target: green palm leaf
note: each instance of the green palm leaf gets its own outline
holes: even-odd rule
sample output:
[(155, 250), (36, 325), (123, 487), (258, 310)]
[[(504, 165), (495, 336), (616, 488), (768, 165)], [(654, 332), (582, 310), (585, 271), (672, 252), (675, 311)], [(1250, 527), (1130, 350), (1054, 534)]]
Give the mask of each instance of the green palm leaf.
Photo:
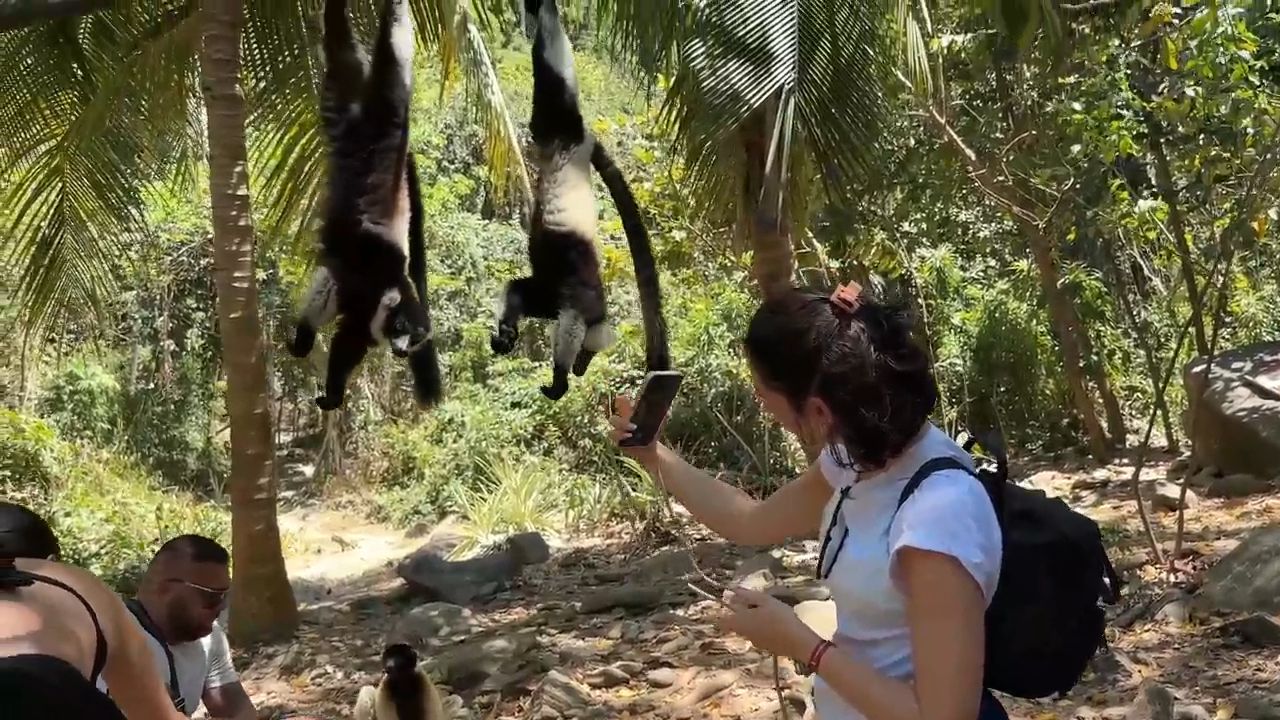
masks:
[(24, 309), (24, 330), (36, 333), (64, 308), (99, 309), (101, 299), (110, 295), (122, 257), (120, 241), (140, 228), (144, 189), (157, 176), (162, 148), (178, 152), (190, 137), (183, 106), (194, 85), (191, 77), (166, 71), (170, 63), (181, 62), (199, 31), (184, 3), (171, 3), (150, 16), (118, 10), (39, 25), (0, 35), (0, 56), (11, 60), (0, 67), (0, 89), (7, 99), (0, 112), (0, 174), (8, 183), (0, 201), (0, 234), (6, 259), (15, 272), (14, 302)]
[(744, 180), (743, 143), (766, 137), (771, 168), (794, 204), (797, 182), (818, 157), (816, 169), (829, 191), (870, 170), (885, 110), (883, 83), (889, 72), (885, 59), (890, 31), (887, 22), (891, 8), (879, 0), (833, 3), (822, 0), (591, 0), (611, 48), (644, 74), (672, 79), (663, 104), (663, 116), (674, 126), (677, 143), (682, 147), (694, 196), (708, 208), (738, 200)]

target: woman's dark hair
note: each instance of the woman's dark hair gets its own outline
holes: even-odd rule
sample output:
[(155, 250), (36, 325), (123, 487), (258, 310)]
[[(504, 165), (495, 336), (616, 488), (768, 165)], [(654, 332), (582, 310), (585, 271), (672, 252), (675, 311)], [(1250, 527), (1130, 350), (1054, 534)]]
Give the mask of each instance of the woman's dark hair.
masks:
[(836, 426), (834, 430), (849, 457), (834, 453), (838, 462), (847, 467), (871, 470), (882, 467), (912, 443), (935, 406), (939, 395), (927, 352), (913, 336), (913, 321), (905, 307), (878, 302), (863, 293), (851, 314), (831, 302), (829, 294), (795, 287), (780, 296), (766, 300), (752, 317), (745, 340), (746, 355), (762, 384), (784, 395), (798, 411), (808, 397), (818, 397), (832, 410)]
[(0, 558), (16, 558), (43, 559), (60, 556), (60, 547), (55, 534), (46, 520), (26, 507), (8, 501), (0, 501)]

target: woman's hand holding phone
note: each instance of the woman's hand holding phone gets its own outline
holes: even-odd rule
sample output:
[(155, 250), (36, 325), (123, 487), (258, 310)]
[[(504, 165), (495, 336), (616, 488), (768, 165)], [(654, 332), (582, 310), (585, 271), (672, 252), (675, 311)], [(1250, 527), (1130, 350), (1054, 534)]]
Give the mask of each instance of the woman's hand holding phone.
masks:
[[(630, 437), (636, 428), (630, 423), (635, 408), (632, 399), (621, 395), (615, 398), (614, 407), (614, 413), (610, 418), (610, 437), (613, 442), (619, 445), (624, 453), (640, 462), (648, 468), (655, 466), (658, 460), (659, 437), (662, 431), (660, 429), (653, 442), (644, 446), (632, 446), (622, 445), (623, 441)], [(660, 428), (665, 427), (665, 417)]]

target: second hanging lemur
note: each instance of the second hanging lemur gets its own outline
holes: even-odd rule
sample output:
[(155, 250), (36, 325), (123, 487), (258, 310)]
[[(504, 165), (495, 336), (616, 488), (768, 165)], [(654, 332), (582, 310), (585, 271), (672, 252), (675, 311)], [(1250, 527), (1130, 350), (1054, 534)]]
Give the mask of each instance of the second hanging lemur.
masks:
[(649, 240), (635, 199), (615, 163), (586, 127), (581, 114), (571, 46), (562, 26), (555, 0), (525, 0), (526, 18), (533, 26), (533, 103), (530, 130), (535, 148), (538, 177), (528, 245), (531, 275), (513, 280), (505, 288), (504, 307), (491, 343), (494, 353), (508, 354), (514, 349), (522, 316), (555, 320), (552, 383), (541, 390), (549, 399), (560, 399), (568, 389), (568, 372), (583, 376), (595, 354), (611, 345), (615, 335), (608, 321), (599, 257), (594, 244), (597, 230), (597, 205), (591, 182), (591, 166), (599, 172), (620, 213), (633, 259), (646, 335), (646, 370), (670, 370), (670, 359), (658, 278)]
[(428, 407), (441, 400), (442, 382), (427, 303), (422, 209), (416, 168), (408, 146), (409, 109), (412, 86), (414, 39), (407, 0), (385, 0), (371, 64), (367, 62), (354, 38), (345, 0), (326, 0), (324, 11), (322, 121), (330, 145), (328, 199), (320, 235), (321, 255), (288, 349), (296, 357), (306, 357), (314, 346), (317, 330), (338, 318), (338, 327), (331, 341), (324, 393), (315, 400), (324, 411), (342, 406), (348, 379), (372, 347), (385, 342), (396, 356), (408, 358), (418, 402)]

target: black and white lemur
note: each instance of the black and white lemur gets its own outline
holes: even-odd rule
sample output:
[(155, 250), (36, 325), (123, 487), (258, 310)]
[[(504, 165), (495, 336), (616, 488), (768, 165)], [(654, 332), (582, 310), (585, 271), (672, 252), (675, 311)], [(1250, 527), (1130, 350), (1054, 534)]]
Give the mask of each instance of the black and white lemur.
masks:
[(646, 334), (646, 370), (670, 370), (670, 360), (657, 271), (649, 241), (637, 204), (622, 174), (605, 149), (587, 129), (580, 111), (571, 45), (562, 27), (555, 0), (525, 0), (526, 18), (533, 29), (533, 104), (530, 124), (538, 175), (528, 246), (532, 275), (510, 281), (505, 288), (504, 306), (490, 345), (496, 354), (510, 354), (518, 338), (518, 325), (523, 316), (555, 320), (552, 384), (541, 387), (545, 396), (556, 401), (568, 391), (568, 372), (583, 376), (594, 356), (612, 344), (616, 336), (607, 318), (606, 301), (595, 243), (598, 207), (591, 183), (591, 169), (594, 165), (609, 191), (622, 218), (634, 264)]
[(324, 70), (321, 115), (330, 146), (328, 196), (320, 236), (320, 258), (309, 289), (301, 308), (289, 352), (303, 358), (313, 350), (317, 330), (338, 318), (337, 329), (331, 341), (324, 392), (315, 402), (326, 411), (342, 406), (349, 377), (373, 346), (386, 342), (395, 356), (408, 358), (418, 402), (426, 407), (438, 403), (442, 395), (442, 383), (426, 295), (423, 219), (417, 172), (408, 144), (409, 107), (412, 90), (414, 38), (407, 0), (385, 0), (371, 63), (367, 62), (353, 35), (346, 0), (327, 0), (324, 10)]
[(356, 720), (445, 720), (446, 716), (439, 691), (429, 677), (417, 667), (418, 655), (408, 644), (396, 643), (387, 646), (382, 654), (383, 674), (376, 688), (369, 686), (362, 687), (358, 695), (354, 713)]

